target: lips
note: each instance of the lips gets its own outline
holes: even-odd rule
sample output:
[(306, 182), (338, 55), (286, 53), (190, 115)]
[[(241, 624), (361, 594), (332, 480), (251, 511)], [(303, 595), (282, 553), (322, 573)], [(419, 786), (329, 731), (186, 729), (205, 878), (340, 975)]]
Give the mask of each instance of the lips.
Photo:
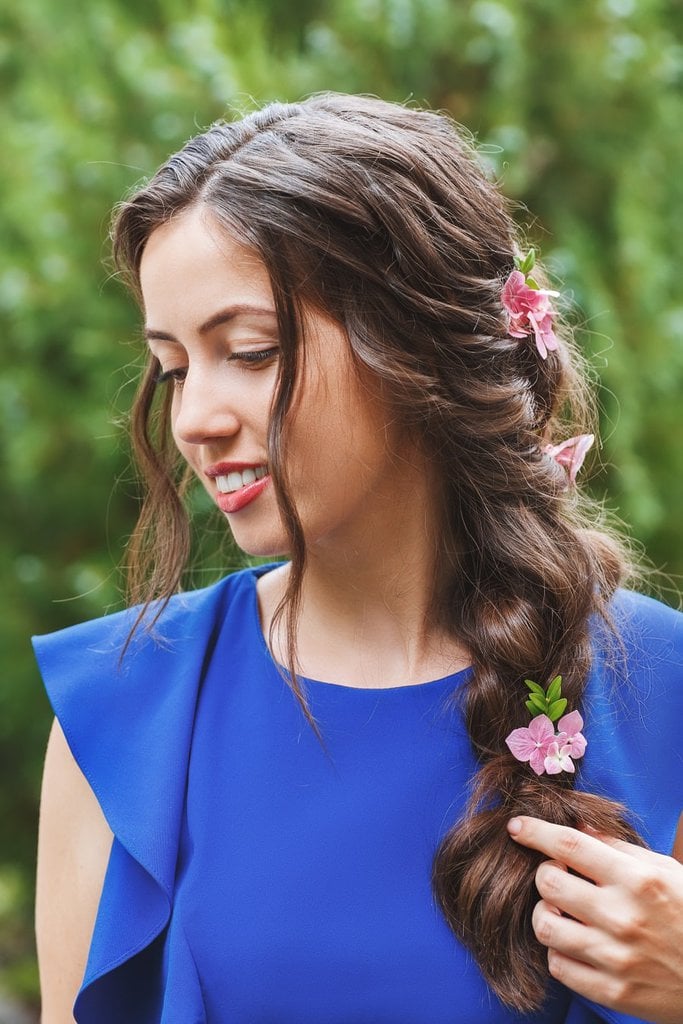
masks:
[(223, 513), (235, 513), (252, 503), (268, 485), (271, 479), (266, 464), (254, 464), (227, 462), (208, 467), (205, 472), (208, 477), (214, 480), (217, 491), (215, 501)]

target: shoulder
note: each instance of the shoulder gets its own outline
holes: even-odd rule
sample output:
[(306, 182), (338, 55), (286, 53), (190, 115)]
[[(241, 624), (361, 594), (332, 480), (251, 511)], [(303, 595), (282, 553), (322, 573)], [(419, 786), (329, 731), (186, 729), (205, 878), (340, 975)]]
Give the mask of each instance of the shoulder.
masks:
[(589, 697), (609, 699), (610, 711), (624, 722), (632, 719), (644, 724), (650, 716), (659, 713), (669, 700), (673, 711), (683, 712), (683, 614), (658, 600), (631, 591), (619, 590), (609, 607), (610, 629), (601, 623), (593, 629), (594, 656), (593, 667), (588, 687)]
[(197, 703), (216, 646), (257, 637), (256, 577), (266, 568), (235, 573), (212, 586), (172, 597), (151, 627), (142, 624), (127, 643), (140, 609), (108, 615), (34, 640), (37, 659), (57, 720), (49, 746), (43, 795), (41, 879), (41, 941), (44, 965), (51, 958), (63, 908), (77, 891), (85, 894), (78, 913), (69, 911), (75, 967), (51, 986), (56, 1000), (68, 1001), (79, 983), (96, 908), (97, 913), (81, 997), (97, 1006), (96, 1020), (130, 1019), (108, 1007), (112, 992), (105, 977), (151, 943), (168, 923), (182, 828), (187, 778)]
[(627, 684), (624, 693), (659, 696), (669, 693), (673, 700), (683, 698), (683, 614), (660, 601), (632, 591), (618, 590), (609, 609), (615, 636), (606, 636), (603, 628), (595, 631), (597, 667), (614, 680)]
[(585, 694), (586, 705), (596, 714), (608, 715), (612, 725), (639, 737), (658, 727), (660, 720), (671, 721), (674, 716), (683, 714), (683, 614), (658, 600), (631, 591), (619, 590), (609, 606), (609, 622), (593, 623), (593, 663)]
[(32, 644), (50, 696), (50, 678), (56, 673), (66, 681), (75, 678), (79, 670), (90, 671), (100, 667), (124, 676), (151, 657), (163, 657), (165, 651), (169, 656), (183, 647), (194, 646), (201, 640), (209, 642), (213, 632), (232, 603), (248, 596), (255, 586), (255, 570), (246, 569), (225, 577), (211, 586), (174, 595), (165, 603), (153, 603), (145, 611), (140, 607), (134, 607), (106, 615), (48, 634), (32, 637)]
[(611, 605), (610, 610), (617, 628), (622, 634), (626, 642), (637, 646), (644, 645), (663, 655), (683, 652), (683, 613), (658, 600), (633, 591), (621, 589), (616, 592)]
[(209, 587), (175, 595), (163, 606), (152, 605), (141, 619), (141, 608), (132, 608), (95, 619), (46, 635), (33, 637), (33, 645), (48, 697), (74, 754), (110, 740), (113, 754), (122, 733), (145, 747), (158, 734), (177, 729), (184, 716), (193, 714), (196, 694), (221, 629), (227, 624), (237, 634), (254, 607), (256, 576), (263, 570), (246, 569), (226, 577)]
[(594, 661), (584, 694), (583, 709), (588, 746), (580, 771), (580, 786), (619, 801), (630, 809), (638, 829), (657, 850), (669, 853), (681, 808), (680, 783), (683, 772), (683, 756), (678, 737), (683, 710), (683, 614), (658, 601), (630, 591), (618, 591), (610, 609), (614, 631), (612, 635), (601, 625), (594, 629)]
[(154, 800), (167, 804), (167, 791), (179, 787), (190, 744), (198, 694), (222, 628), (238, 636), (254, 603), (255, 571), (247, 570), (230, 575), (212, 586), (172, 597), (151, 628), (141, 623), (129, 642), (130, 633), (139, 615), (139, 609), (115, 613), (32, 640), (48, 697), (72, 754), (97, 799), (113, 832), (135, 844), (135, 830), (144, 818), (143, 806)]

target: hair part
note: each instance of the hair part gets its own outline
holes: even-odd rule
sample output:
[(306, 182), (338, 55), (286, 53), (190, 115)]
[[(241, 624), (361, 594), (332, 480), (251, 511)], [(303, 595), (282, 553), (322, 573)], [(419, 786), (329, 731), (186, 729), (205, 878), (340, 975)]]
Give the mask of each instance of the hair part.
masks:
[[(544, 948), (534, 939), (531, 923), (537, 855), (509, 841), (504, 823), (514, 814), (536, 815), (560, 824), (585, 825), (638, 842), (622, 807), (598, 796), (577, 791), (571, 778), (538, 778), (510, 755), (503, 740), (513, 726), (524, 724), (524, 676), (546, 683), (560, 672), (571, 708), (579, 708), (591, 664), (590, 617), (609, 623), (609, 601), (629, 568), (618, 539), (596, 528), (597, 508), (566, 486), (566, 475), (542, 450), (543, 444), (584, 428), (590, 405), (581, 361), (568, 337), (542, 361), (531, 343), (510, 338), (499, 292), (521, 248), (507, 203), (481, 170), (472, 143), (446, 116), (363, 97), (322, 94), (299, 104), (273, 104), (234, 123), (219, 122), (184, 146), (117, 210), (113, 228), (114, 259), (139, 299), (140, 258), (152, 231), (188, 209), (203, 208), (230, 234), (258, 254), (270, 276), (279, 326), (281, 358), (268, 435), (269, 464), (290, 546), (291, 574), (272, 628), (284, 625), (292, 687), (311, 726), (318, 731), (296, 677), (296, 636), (306, 557), (306, 540), (288, 484), (284, 445), (299, 378), (305, 309), (316, 309), (343, 326), (355, 364), (374, 379), (425, 453), (441, 469), (439, 566), (432, 602), (433, 619), (471, 652), (473, 670), (462, 709), (479, 765), (466, 815), (444, 838), (434, 859), (433, 887), (446, 921), (473, 953), (488, 983), (506, 1005), (524, 1012), (541, 1006), (548, 977)], [(180, 582), (190, 545), (179, 471), (170, 447), (167, 402), (155, 400), (153, 357), (132, 410), (133, 444), (149, 489), (131, 545), (132, 598), (159, 613)]]

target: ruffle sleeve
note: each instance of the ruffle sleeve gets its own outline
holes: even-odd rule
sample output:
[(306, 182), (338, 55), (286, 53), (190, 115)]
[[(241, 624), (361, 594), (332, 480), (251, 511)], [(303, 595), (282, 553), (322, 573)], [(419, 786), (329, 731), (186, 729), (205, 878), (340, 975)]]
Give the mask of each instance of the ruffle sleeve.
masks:
[(205, 1018), (198, 977), (181, 927), (172, 925), (172, 902), (186, 790), (188, 764), (197, 699), (225, 611), (230, 585), (230, 577), (215, 586), (173, 598), (150, 634), (142, 628), (122, 654), (136, 612), (117, 613), (32, 640), (49, 699), (74, 757), (97, 798), (114, 837), (84, 979), (73, 1011), (78, 1024), (150, 1024), (201, 1024)]

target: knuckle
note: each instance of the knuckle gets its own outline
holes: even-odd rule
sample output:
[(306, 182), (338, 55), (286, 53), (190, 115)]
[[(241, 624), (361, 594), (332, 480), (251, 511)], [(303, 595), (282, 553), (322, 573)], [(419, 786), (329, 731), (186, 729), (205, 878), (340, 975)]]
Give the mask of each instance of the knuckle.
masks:
[(642, 917), (634, 911), (625, 912), (613, 918), (611, 928), (612, 935), (626, 945), (633, 944), (639, 939), (643, 932), (645, 923)]
[(557, 897), (561, 893), (566, 874), (551, 862), (544, 862), (538, 868), (536, 874), (536, 886), (541, 895), (553, 902), (553, 897)]
[(648, 868), (642, 870), (633, 888), (635, 895), (643, 901), (655, 903), (666, 900), (666, 883), (659, 871)]
[(562, 957), (552, 949), (550, 949), (547, 956), (548, 968), (550, 975), (556, 980), (562, 984), (566, 976), (566, 965)]
[(532, 916), (532, 926), (537, 939), (542, 944), (546, 946), (552, 945), (552, 941), (555, 933), (554, 922), (555, 915), (549, 912), (542, 901), (535, 906)]
[(631, 947), (621, 945), (612, 949), (604, 956), (605, 965), (618, 981), (622, 983), (627, 981), (631, 977), (633, 972), (639, 964), (639, 959)]
[(636, 931), (635, 924), (630, 917), (624, 917), (614, 921), (611, 930), (614, 937), (622, 942), (627, 943), (631, 942), (635, 939)]
[(568, 829), (562, 832), (558, 838), (557, 845), (561, 858), (571, 860), (582, 848), (584, 844), (583, 836), (575, 830)]
[(628, 978), (616, 977), (610, 977), (604, 982), (603, 991), (602, 1002), (617, 1009), (627, 1006), (631, 1003), (634, 993), (635, 987)]

